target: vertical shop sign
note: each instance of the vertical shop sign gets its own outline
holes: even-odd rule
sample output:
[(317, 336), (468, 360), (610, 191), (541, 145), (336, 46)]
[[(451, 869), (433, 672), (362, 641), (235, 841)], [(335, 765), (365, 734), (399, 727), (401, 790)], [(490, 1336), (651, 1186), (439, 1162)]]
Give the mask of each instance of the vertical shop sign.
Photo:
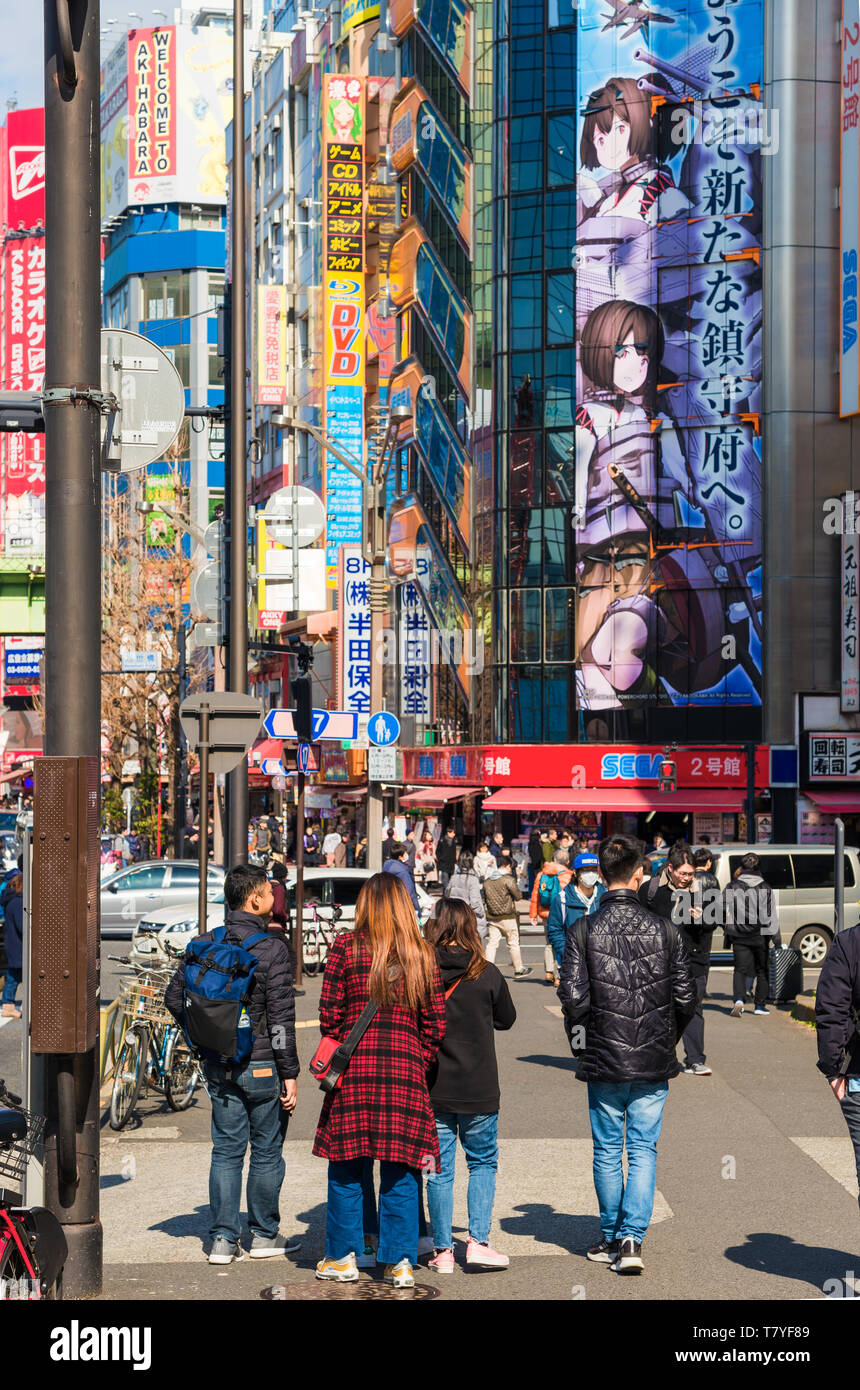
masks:
[(843, 418), (860, 412), (860, 353), (858, 313), (858, 275), (860, 271), (860, 0), (844, 0), (841, 36), (842, 59), (841, 72), (841, 177), (840, 200), (841, 272), (840, 412)]
[(843, 512), (841, 599), (841, 684), (840, 706), (843, 713), (856, 712), (860, 707), (860, 662), (858, 608), (860, 597), (858, 593), (858, 563), (860, 559), (860, 539), (858, 535), (857, 498), (853, 492), (842, 497)]
[(129, 36), (128, 104), (129, 108), (128, 158), (129, 162), (129, 188), (132, 201), (147, 201), (150, 196), (168, 196), (171, 190), (163, 181), (174, 181), (177, 173), (176, 106), (176, 30), (172, 27), (154, 29), (138, 29)]
[(283, 405), (286, 400), (286, 291), (283, 285), (259, 285), (258, 290), (257, 403), (261, 405)]

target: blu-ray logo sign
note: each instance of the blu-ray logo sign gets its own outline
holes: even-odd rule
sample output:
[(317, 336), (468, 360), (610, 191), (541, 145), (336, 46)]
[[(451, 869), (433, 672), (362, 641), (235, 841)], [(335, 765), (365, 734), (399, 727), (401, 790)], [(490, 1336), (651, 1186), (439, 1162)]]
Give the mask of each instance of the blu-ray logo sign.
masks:
[(630, 755), (608, 754), (603, 756), (601, 767), (601, 776), (603, 781), (622, 780), (626, 781), (641, 780), (659, 780), (661, 764), (664, 760), (662, 755), (650, 755), (646, 754)]

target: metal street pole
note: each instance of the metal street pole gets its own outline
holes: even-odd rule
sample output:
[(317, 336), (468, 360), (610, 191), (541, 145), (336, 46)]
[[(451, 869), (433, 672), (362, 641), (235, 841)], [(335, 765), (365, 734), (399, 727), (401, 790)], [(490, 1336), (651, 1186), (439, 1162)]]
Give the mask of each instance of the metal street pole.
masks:
[[(231, 466), (229, 496), (229, 534), (230, 582), (228, 690), (240, 693), (248, 692), (247, 535), (246, 406), (245, 168), (244, 75), (244, 0), (234, 0), (233, 141), (232, 180), (232, 291), (230, 412)], [(244, 761), (227, 775), (228, 797), (227, 867), (247, 862), (249, 812), (248, 766)]]
[(835, 818), (835, 867), (834, 884), (835, 930), (837, 934), (843, 930), (844, 924), (845, 878), (845, 828), (844, 821), (840, 818)]
[(210, 711), (207, 703), (200, 706), (199, 778), (199, 819), (198, 858), (199, 886), (198, 895), (198, 924), (201, 933), (206, 931), (207, 902), (209, 791), (209, 735)]
[(304, 855), (305, 815), (305, 774), (299, 771), (297, 775), (297, 804), (295, 909), (293, 927), (293, 945), (296, 957), (295, 982), (296, 986), (302, 986), (303, 956)]
[[(46, 179), (46, 361), (44, 414), (46, 441), (46, 553), (45, 754), (100, 757), (101, 621), (100, 328), (99, 0), (44, 0)], [(100, 1294), (102, 1278), (102, 1229), (99, 1219), (99, 1066), (97, 1045), (85, 1054), (44, 1056), (48, 1122), (45, 1146), (46, 1203), (63, 1225), (69, 1251), (64, 1273), (64, 1295), (76, 1298)], [(97, 933), (86, 973), (94, 999), (79, 998), (78, 1008), (99, 1008), (99, 966)], [(70, 1182), (69, 1152), (60, 1153), (60, 1129), (74, 1136), (77, 1178)], [(75, 920), (68, 920), (64, 929), (77, 941)], [(84, 856), (88, 873), (93, 846), (87, 842)]]
[(747, 844), (756, 844), (755, 807), (755, 799), (756, 745), (749, 742), (746, 746), (746, 768), (747, 780), (746, 803), (747, 829)]
[[(371, 550), (370, 603), (370, 641), (371, 659), (370, 682), (370, 712), (378, 711), (383, 707), (384, 687), (383, 649), (384, 635), (384, 619), (387, 607), (387, 586), (385, 574), (385, 555), (383, 530), (384, 484), (376, 475), (370, 483), (370, 506), (368, 510), (368, 532)], [(368, 776), (367, 818), (367, 867), (375, 872), (382, 869), (382, 840), (383, 802), (381, 784)]]
[(187, 743), (179, 718), (178, 709), (188, 694), (187, 663), (187, 635), (184, 622), (180, 621), (178, 633), (178, 671), (179, 681), (177, 715), (178, 785), (177, 808), (176, 815), (178, 826), (178, 833), (176, 839), (176, 851), (180, 859), (184, 858), (185, 848), (187, 809), (187, 792), (188, 770)]

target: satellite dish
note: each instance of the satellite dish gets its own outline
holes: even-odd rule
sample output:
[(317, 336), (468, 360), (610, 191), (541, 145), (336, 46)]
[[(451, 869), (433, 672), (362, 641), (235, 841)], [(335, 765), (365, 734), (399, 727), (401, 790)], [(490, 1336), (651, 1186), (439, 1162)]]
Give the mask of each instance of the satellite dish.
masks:
[(120, 411), (106, 415), (106, 431), (102, 443), (102, 467), (110, 471), (127, 472), (143, 468), (162, 458), (176, 441), (185, 416), (185, 391), (177, 370), (165, 352), (143, 336), (124, 330), (106, 329), (101, 332), (101, 388), (104, 393), (113, 394), (119, 403)]

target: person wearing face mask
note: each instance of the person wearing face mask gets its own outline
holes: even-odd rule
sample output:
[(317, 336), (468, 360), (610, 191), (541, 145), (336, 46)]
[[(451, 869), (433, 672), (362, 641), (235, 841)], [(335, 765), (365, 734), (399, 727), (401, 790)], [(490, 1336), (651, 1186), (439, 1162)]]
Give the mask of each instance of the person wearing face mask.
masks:
[(703, 1000), (706, 988), (714, 926), (705, 924), (701, 883), (696, 878), (694, 854), (685, 842), (678, 842), (670, 850), (663, 871), (642, 885), (639, 891), (640, 902), (663, 919), (674, 923), (678, 929), (686, 949), (697, 995), (696, 1012), (683, 1034), (685, 1075), (710, 1076), (713, 1071), (707, 1066), (704, 1045)]
[(554, 895), (547, 920), (546, 933), (559, 972), (562, 963), (567, 935), (581, 918), (591, 916), (597, 909), (606, 891), (605, 884), (600, 880), (598, 856), (590, 853), (578, 853), (574, 859), (571, 876), (567, 885)]

